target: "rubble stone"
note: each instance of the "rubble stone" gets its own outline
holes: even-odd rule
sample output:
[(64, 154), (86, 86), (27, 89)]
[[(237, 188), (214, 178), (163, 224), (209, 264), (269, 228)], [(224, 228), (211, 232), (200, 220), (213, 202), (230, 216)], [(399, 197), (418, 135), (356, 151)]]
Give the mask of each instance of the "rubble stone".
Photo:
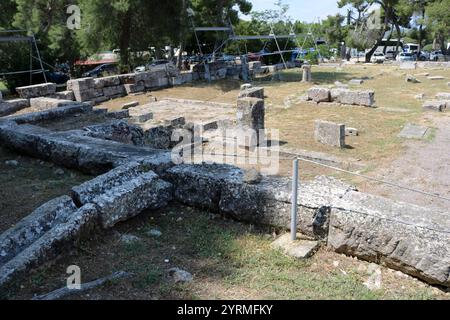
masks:
[(336, 147), (345, 148), (345, 139), (346, 133), (344, 124), (338, 124), (331, 122), (319, 120), (315, 120), (315, 140), (323, 144)]

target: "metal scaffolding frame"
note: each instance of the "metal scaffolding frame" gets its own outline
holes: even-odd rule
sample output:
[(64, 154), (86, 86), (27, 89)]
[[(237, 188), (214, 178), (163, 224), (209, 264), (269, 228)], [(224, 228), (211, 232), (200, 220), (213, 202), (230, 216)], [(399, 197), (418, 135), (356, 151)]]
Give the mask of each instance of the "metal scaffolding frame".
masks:
[[(29, 53), (30, 59), (30, 66), (29, 70), (21, 71), (15, 71), (0, 73), (0, 76), (5, 77), (3, 76), (29, 73), (30, 77), (30, 86), (32, 83), (32, 78), (33, 74), (38, 74), (42, 73), (45, 83), (47, 83), (47, 79), (44, 68), (42, 59), (37, 44), (36, 39), (34, 34), (30, 35), (19, 35), (22, 34), (27, 34), (27, 30), (0, 30), (0, 43), (17, 42), (30, 42), (30, 49)], [(39, 62), (40, 68), (33, 70), (33, 58)], [(36, 52), (36, 58), (33, 54), (34, 49)]]

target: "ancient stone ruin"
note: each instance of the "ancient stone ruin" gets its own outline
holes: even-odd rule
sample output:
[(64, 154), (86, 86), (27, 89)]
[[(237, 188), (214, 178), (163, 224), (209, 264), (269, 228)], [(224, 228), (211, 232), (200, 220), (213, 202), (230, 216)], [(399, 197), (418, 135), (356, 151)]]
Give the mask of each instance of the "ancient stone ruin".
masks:
[[(0, 143), (16, 152), (95, 175), (94, 179), (73, 187), (70, 193), (45, 203), (0, 236), (0, 287), (38, 266), (57, 257), (76, 244), (79, 239), (97, 230), (110, 228), (147, 210), (163, 208), (175, 201), (184, 205), (205, 209), (239, 221), (288, 229), (290, 225), (292, 187), (290, 179), (278, 176), (262, 175), (255, 179), (249, 179), (246, 169), (224, 163), (175, 161), (173, 150), (180, 147), (183, 152), (198, 144), (224, 143), (222, 131), (242, 129), (256, 132), (256, 142), (246, 146), (257, 148), (266, 138), (260, 134), (265, 128), (265, 112), (264, 89), (244, 86), (235, 105), (176, 99), (167, 99), (142, 105), (126, 105), (123, 110), (116, 112), (93, 108), (93, 103), (158, 86), (166, 86), (173, 80), (146, 74), (135, 74), (97, 79), (85, 78), (72, 81), (68, 88), (76, 101), (58, 98), (52, 84), (20, 89), (20, 93), (27, 106), (32, 105), (36, 112), (0, 118)], [(301, 184), (298, 199), (298, 231), (337, 252), (384, 265), (436, 285), (450, 287), (450, 245), (448, 213), (398, 202), (358, 191), (355, 187), (333, 178), (323, 176)], [(374, 91), (366, 91), (313, 87), (308, 92), (308, 99), (317, 103), (336, 103), (374, 107)], [(339, 147), (345, 147), (345, 135), (358, 135), (356, 129), (324, 121), (316, 121), (316, 141)], [(56, 123), (75, 116), (99, 114), (105, 121), (68, 130), (51, 130), (41, 124), (51, 122)], [(1, 101), (3, 114), (12, 114), (10, 102), (5, 107)], [(195, 134), (198, 130), (207, 133), (197, 142)], [(217, 78), (224, 72), (210, 68)], [(182, 75), (171, 75), (178, 79)]]

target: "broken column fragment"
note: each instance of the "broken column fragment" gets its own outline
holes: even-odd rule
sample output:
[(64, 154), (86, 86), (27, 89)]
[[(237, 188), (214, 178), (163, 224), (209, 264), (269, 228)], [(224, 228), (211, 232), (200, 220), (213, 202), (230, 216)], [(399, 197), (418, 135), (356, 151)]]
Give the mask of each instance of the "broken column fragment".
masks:
[(237, 104), (237, 123), (238, 129), (247, 130), (249, 129), (254, 131), (256, 135), (256, 145), (258, 145), (262, 142), (264, 138), (261, 134), (265, 128), (265, 107), (264, 100), (256, 98), (247, 97), (238, 99)]

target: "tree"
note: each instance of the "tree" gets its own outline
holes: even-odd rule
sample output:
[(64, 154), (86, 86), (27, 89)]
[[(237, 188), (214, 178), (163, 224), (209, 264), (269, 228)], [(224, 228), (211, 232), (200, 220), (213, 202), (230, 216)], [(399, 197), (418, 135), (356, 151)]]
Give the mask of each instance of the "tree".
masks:
[(435, 40), (440, 46), (441, 50), (446, 51), (445, 43), (450, 37), (450, 0), (437, 0), (428, 4), (426, 10), (427, 14), (426, 21), (426, 25), (430, 30), (433, 34)]

